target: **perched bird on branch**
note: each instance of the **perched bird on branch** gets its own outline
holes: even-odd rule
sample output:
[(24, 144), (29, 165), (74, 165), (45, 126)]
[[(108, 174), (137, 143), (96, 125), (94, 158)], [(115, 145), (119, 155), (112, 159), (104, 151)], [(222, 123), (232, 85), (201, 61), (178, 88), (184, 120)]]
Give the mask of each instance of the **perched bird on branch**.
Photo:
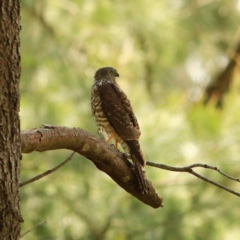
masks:
[(118, 147), (118, 143), (120, 143), (126, 153), (131, 159), (134, 165), (135, 172), (139, 182), (141, 190), (143, 194), (147, 193), (146, 181), (143, 170), (146, 162), (140, 147), (138, 139), (139, 139), (141, 132), (130, 102), (125, 93), (121, 90), (116, 81), (116, 77), (119, 77), (117, 70), (111, 67), (105, 67), (97, 70), (94, 77), (95, 81), (91, 91), (91, 101), (92, 111), (98, 127), (98, 131), (103, 134), (108, 143), (112, 139), (114, 139), (116, 148)]

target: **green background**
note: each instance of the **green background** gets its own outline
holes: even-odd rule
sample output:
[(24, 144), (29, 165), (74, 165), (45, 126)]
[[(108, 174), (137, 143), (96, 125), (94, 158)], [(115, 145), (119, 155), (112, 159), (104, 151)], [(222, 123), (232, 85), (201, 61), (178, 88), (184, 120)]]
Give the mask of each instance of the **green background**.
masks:
[[(90, 99), (90, 92), (95, 71), (102, 66), (111, 66), (117, 69), (120, 75), (118, 83), (129, 97), (140, 125), (142, 134), (140, 140), (143, 152), (149, 161), (176, 166), (183, 166), (199, 162), (215, 166), (232, 176), (239, 177), (240, 169), (239, 159), (240, 153), (240, 124), (239, 71), (235, 71), (233, 84), (222, 111), (215, 110), (214, 103), (204, 107), (202, 103), (204, 88), (226, 65), (235, 45), (239, 40), (238, 30), (240, 17), (240, 2), (231, 0), (135, 0), (131, 1), (109, 0), (47, 0), (37, 1), (21, 0), (21, 64), (22, 68), (21, 83), (21, 130), (39, 127), (43, 124), (61, 125), (69, 127), (80, 127), (97, 135), (97, 128), (91, 114)], [(26, 235), (24, 239), (63, 240), (78, 239), (115, 240), (156, 239), (201, 240), (240, 239), (239, 218), (239, 198), (198, 179), (189, 174), (172, 172), (146, 166), (146, 173), (158, 192), (164, 199), (164, 208), (152, 209), (131, 196), (118, 186), (106, 175), (98, 170), (90, 161), (79, 155), (75, 155), (72, 161), (56, 172), (38, 181), (21, 188), (21, 209), (25, 221), (22, 225), (22, 233), (43, 220), (48, 222)], [(53, 151), (23, 155), (20, 181), (24, 181), (55, 166), (69, 156), (71, 152), (66, 150)], [(198, 169), (197, 172), (232, 189), (239, 191), (239, 183), (231, 181), (210, 170)]]

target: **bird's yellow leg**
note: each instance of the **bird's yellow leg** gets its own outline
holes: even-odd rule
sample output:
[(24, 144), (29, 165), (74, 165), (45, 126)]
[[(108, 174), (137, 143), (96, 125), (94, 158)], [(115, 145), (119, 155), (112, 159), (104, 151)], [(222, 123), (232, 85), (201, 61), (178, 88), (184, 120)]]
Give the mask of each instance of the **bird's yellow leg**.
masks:
[(109, 137), (107, 141), (108, 144), (112, 139), (113, 137), (114, 139), (114, 133), (112, 133)]
[[(114, 133), (112, 133), (109, 137), (107, 141), (108, 144), (114, 137)], [(119, 141), (115, 140), (115, 146), (117, 150), (118, 148), (118, 142)]]

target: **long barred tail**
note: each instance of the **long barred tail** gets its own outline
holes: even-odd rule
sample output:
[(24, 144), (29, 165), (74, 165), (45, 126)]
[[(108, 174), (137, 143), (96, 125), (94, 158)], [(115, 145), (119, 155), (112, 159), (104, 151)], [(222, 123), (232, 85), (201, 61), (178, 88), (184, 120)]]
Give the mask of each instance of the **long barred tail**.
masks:
[(134, 164), (134, 168), (143, 194), (146, 194), (147, 192), (147, 188), (146, 181), (143, 170), (142, 169), (145, 165), (145, 161), (144, 157), (140, 148), (139, 142), (135, 140), (129, 140), (131, 141), (126, 141), (126, 142), (129, 147), (132, 160)]

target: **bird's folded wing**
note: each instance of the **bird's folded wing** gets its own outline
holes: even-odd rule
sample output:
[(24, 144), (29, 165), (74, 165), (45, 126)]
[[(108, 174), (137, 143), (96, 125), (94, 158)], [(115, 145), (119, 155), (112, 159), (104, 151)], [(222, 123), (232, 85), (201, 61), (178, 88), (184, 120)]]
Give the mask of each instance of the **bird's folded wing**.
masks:
[(138, 123), (132, 109), (131, 104), (124, 92), (119, 88), (117, 84), (108, 83), (104, 83), (98, 87), (99, 94), (101, 101), (103, 111), (108, 120), (114, 129), (120, 137), (124, 140), (137, 140), (140, 135), (140, 131)]

